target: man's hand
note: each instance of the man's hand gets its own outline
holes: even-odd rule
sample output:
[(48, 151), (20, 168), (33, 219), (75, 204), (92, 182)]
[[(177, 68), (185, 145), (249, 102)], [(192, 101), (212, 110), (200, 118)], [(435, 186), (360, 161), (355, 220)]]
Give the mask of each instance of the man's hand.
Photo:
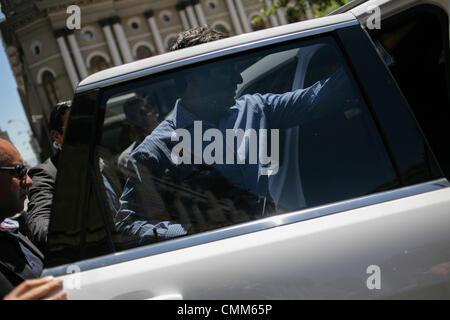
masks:
[(64, 300), (67, 298), (67, 294), (65, 291), (61, 291), (51, 296), (48, 295), (55, 291), (62, 289), (63, 283), (62, 279), (56, 280), (52, 277), (38, 278), (40, 279), (27, 280), (23, 282), (9, 293), (8, 295), (4, 296), (4, 300), (38, 300), (42, 299), (49, 300)]

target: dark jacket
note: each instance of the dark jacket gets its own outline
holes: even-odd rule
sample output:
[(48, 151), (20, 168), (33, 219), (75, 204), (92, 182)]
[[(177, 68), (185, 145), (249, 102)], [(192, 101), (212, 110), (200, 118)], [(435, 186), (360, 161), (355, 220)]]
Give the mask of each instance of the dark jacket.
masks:
[(42, 261), (42, 264), (44, 258), (42, 254), (26, 237), (19, 233), (12, 235), (12, 233), (0, 231), (0, 300), (15, 287), (25, 280), (39, 277), (41, 275), (33, 272), (27, 261), (25, 254), (21, 247), (21, 244), (27, 248), (34, 256)]
[(53, 199), (55, 192), (55, 183), (57, 172), (57, 165), (60, 152), (57, 152), (56, 154), (41, 164), (29, 170), (29, 174), (33, 181), (33, 183), (29, 190), (28, 198), (29, 198), (28, 208), (25, 217), (27, 235), (32, 242), (42, 251), (44, 251), (47, 239), (47, 235), (51, 211)]

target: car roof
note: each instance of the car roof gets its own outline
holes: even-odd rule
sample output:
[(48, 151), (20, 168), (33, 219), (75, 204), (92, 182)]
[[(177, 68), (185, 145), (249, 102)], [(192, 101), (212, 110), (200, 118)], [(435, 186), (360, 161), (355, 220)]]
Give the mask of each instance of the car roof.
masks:
[(214, 51), (218, 51), (246, 44), (295, 33), (338, 24), (347, 22), (356, 21), (354, 16), (350, 13), (345, 13), (337, 15), (319, 18), (281, 26), (243, 34), (216, 41), (155, 56), (125, 64), (104, 70), (89, 76), (79, 83), (77, 91), (80, 91), (83, 87), (128, 74), (182, 60), (207, 54)]

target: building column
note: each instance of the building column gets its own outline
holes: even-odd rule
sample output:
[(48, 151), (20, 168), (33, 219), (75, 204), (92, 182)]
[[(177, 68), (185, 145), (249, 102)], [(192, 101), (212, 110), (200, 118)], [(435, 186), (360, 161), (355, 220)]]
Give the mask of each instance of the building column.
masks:
[(312, 19), (314, 18), (311, 7), (309, 1), (305, 1), (306, 11), (306, 15), (307, 19)]
[[(275, 15), (271, 14), (269, 17), (271, 24), (274, 27), (279, 26), (278, 20), (277, 19)], [(270, 8), (273, 4), (274, 3), (270, 0), (265, 0), (266, 9), (270, 9)]]
[(125, 63), (128, 63), (134, 61), (128, 41), (127, 41), (125, 33), (122, 26), (120, 22), (120, 18), (118, 17), (112, 17), (111, 20), (112, 26), (118, 42), (120, 50), (121, 53)]
[(236, 34), (242, 34), (243, 32), (236, 10), (233, 0), (226, 0), (228, 8)]
[(241, 0), (235, 0), (239, 15), (241, 19), (241, 22), (243, 26), (245, 32), (247, 33), (252, 31), (250, 24), (250, 23), (245, 12), (245, 10)]
[(68, 36), (68, 41), (73, 55), (75, 59), (75, 61), (79, 74), (81, 78), (82, 79), (87, 78), (88, 74), (85, 64), (82, 57), (81, 52), (76, 39), (73, 32), (70, 32)]
[(64, 35), (66, 34), (66, 29), (62, 29), (55, 32), (55, 37), (61, 53), (65, 67), (68, 73), (73, 89), (75, 90), (79, 82), (79, 79), (75, 68), (68, 49), (65, 39)]
[(199, 22), (201, 26), (206, 26), (207, 24), (206, 18), (204, 13), (203, 10), (200, 0), (191, 0), (192, 5), (193, 5), (198, 18)]
[(161, 54), (165, 52), (165, 48), (161, 37), (160, 32), (155, 19), (153, 10), (149, 10), (144, 13), (144, 14), (149, 24), (152, 34), (154, 40), (159, 54)]
[(288, 22), (286, 17), (286, 13), (287, 9), (285, 8), (278, 8), (277, 13), (278, 18), (281, 24), (283, 25), (288, 24)]
[(185, 7), (186, 9), (186, 4), (183, 2), (176, 4), (176, 8), (179, 14), (180, 19), (182, 23), (183, 29), (186, 30), (190, 29), (190, 27), (186, 14)]
[(186, 6), (186, 10), (189, 21), (190, 22), (190, 26), (193, 28), (199, 27), (199, 25), (193, 8), (192, 5), (188, 4)]
[(123, 63), (115, 41), (114, 38), (108, 19), (104, 19), (99, 21), (100, 26), (101, 26), (105, 36), (106, 40), (112, 59), (115, 66), (121, 65)]

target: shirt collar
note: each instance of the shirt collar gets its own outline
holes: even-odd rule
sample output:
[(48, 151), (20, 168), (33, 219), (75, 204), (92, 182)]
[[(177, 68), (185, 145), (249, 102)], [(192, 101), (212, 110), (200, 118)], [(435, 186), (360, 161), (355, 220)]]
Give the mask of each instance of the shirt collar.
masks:
[(200, 118), (191, 112), (185, 107), (181, 104), (181, 99), (177, 99), (174, 110), (173, 110), (171, 115), (169, 119), (174, 123), (175, 128), (186, 128), (193, 125), (194, 121), (202, 121), (202, 125), (209, 126), (213, 127), (215, 126), (205, 120), (200, 119)]

